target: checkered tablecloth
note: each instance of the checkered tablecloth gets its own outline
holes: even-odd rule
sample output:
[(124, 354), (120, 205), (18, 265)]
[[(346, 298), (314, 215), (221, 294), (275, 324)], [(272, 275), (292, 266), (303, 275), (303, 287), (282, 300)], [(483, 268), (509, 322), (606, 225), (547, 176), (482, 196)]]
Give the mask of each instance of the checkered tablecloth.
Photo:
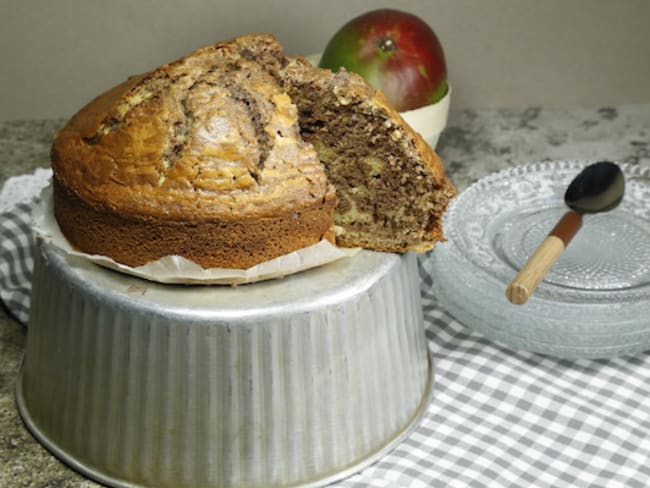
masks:
[[(418, 428), (392, 452), (365, 470), (335, 485), (344, 488), (386, 487), (396, 488), (455, 487), (533, 487), (537, 488), (584, 487), (650, 488), (650, 352), (629, 358), (568, 361), (505, 348), (464, 327), (438, 307), (430, 290), (433, 277), (428, 274), (430, 256), (422, 255), (419, 262), (428, 342), (434, 358), (434, 393), (427, 411)], [(0, 194), (0, 296), (9, 311), (21, 322), (26, 324), (29, 316), (29, 298), (32, 260), (31, 255), (30, 212), (34, 193), (17, 198), (6, 186)], [(34, 188), (44, 183), (43, 174), (33, 175)], [(7, 185), (26, 184), (24, 178), (18, 183), (10, 179)]]

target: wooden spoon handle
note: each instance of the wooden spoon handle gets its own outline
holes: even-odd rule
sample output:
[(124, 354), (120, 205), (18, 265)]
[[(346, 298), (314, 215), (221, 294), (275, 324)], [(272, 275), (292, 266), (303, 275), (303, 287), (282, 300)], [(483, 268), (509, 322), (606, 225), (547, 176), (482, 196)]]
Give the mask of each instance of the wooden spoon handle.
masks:
[(506, 295), (510, 302), (517, 305), (525, 303), (549, 270), (559, 258), (566, 247), (582, 225), (582, 215), (572, 210), (565, 213), (542, 243), (536, 250), (507, 288)]

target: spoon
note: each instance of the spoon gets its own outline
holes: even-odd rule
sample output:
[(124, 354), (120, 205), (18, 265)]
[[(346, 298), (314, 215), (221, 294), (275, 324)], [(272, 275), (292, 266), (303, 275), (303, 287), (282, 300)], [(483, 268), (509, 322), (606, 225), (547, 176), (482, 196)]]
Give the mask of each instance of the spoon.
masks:
[(625, 187), (624, 175), (619, 166), (614, 163), (606, 161), (602, 161), (587, 166), (575, 177), (566, 190), (564, 198), (566, 205), (571, 209), (564, 214), (507, 288), (506, 295), (510, 302), (517, 305), (525, 303), (549, 270), (559, 258), (568, 244), (582, 226), (583, 214), (604, 212), (615, 208), (623, 198)]

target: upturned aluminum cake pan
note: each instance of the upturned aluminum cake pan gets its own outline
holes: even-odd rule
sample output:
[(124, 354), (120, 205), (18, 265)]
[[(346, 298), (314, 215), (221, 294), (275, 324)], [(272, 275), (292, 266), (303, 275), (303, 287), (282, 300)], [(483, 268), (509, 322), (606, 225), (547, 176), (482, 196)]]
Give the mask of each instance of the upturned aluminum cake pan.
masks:
[(237, 287), (159, 285), (114, 272), (63, 254), (41, 243), (36, 255), (31, 313), (26, 352), (17, 387), (17, 405), (28, 428), (52, 452), (75, 469), (107, 485), (123, 487), (254, 487), (321, 486), (352, 474), (391, 450), (415, 425), (425, 409), (432, 386), (432, 367), (425, 338), (415, 256), (362, 251), (353, 257), (282, 279)]

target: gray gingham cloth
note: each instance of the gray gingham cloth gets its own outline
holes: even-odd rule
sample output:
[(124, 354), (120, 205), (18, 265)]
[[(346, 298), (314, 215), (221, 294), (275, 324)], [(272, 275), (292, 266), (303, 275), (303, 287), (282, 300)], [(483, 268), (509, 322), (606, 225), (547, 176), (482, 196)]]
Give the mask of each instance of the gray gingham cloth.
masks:
[[(513, 487), (558, 488), (605, 487), (650, 488), (650, 352), (629, 358), (567, 361), (522, 351), (514, 351), (491, 342), (460, 324), (438, 307), (430, 289), (432, 277), (428, 273), (428, 255), (422, 255), (419, 262), (428, 342), (434, 358), (434, 392), (426, 413), (416, 430), (390, 453), (360, 473), (335, 485), (344, 488)], [(28, 317), (31, 270), (30, 202), (23, 202), (0, 215), (0, 294), (7, 308), (19, 321), (26, 323)]]
[(0, 213), (0, 298), (10, 312), (22, 323), (27, 323), (29, 316), (30, 293), (33, 261), (32, 254), (33, 239), (31, 231), (31, 203), (20, 203), (11, 212)]

